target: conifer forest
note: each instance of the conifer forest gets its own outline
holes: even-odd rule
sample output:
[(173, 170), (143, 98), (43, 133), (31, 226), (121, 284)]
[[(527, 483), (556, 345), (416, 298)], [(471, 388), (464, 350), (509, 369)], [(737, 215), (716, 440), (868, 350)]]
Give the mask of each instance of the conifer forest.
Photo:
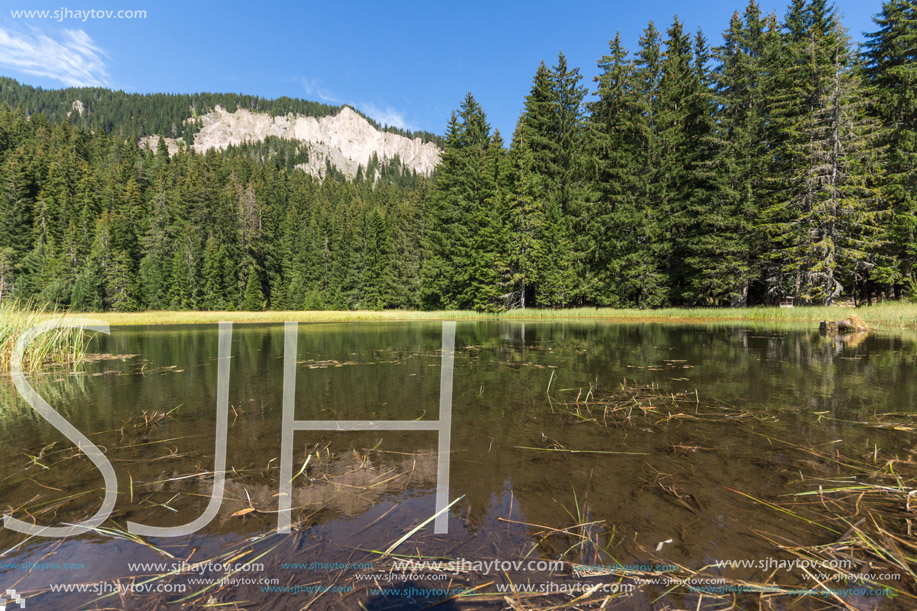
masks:
[[(471, 92), (461, 101), (441, 135), (404, 133), (442, 146), (442, 162), (430, 177), (411, 172), (397, 159), (374, 159), (351, 180), (330, 167), (322, 180), (295, 168), (305, 153), (298, 143), (274, 138), (204, 153), (141, 148), (138, 138), (155, 134), (191, 140), (199, 127), (194, 118), (217, 105), (275, 114), (291, 112), (318, 117), (336, 113), (339, 107), (291, 99), (269, 100), (233, 94), (137, 95), (96, 88), (41, 90), (4, 77), (0, 82), (0, 297), (33, 300), (81, 311), (198, 310), (402, 309), (499, 311), (518, 308), (774, 305), (791, 296), (797, 304), (859, 303), (917, 297), (917, 2), (886, 0), (863, 44), (853, 45), (834, 7), (825, 0), (792, 0), (783, 15), (765, 14), (753, 1), (730, 17), (717, 47), (677, 18), (666, 26), (649, 23), (630, 50), (614, 32), (592, 83), (561, 54), (534, 67), (530, 90), (513, 134), (499, 134)], [(86, 113), (68, 112), (75, 98), (86, 104)]]

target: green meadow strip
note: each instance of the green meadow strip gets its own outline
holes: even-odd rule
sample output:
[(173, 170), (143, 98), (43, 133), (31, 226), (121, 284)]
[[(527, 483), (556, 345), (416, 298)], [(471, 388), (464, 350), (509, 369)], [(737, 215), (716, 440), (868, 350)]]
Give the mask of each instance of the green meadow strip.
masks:
[(224, 321), (231, 321), (241, 323), (276, 323), (288, 321), (309, 322), (402, 321), (427, 320), (493, 320), (530, 321), (576, 319), (599, 319), (611, 322), (666, 322), (686, 324), (736, 323), (769, 324), (780, 325), (794, 323), (804, 328), (818, 329), (812, 323), (841, 320), (854, 313), (873, 329), (917, 329), (917, 304), (905, 302), (890, 302), (856, 308), (836, 306), (803, 306), (791, 308), (767, 307), (731, 308), (661, 308), (657, 309), (613, 308), (519, 309), (496, 313), (488, 313), (463, 310), (447, 311), (384, 310), (378, 311), (176, 311), (109, 312), (72, 314), (101, 320), (113, 325), (209, 324)]

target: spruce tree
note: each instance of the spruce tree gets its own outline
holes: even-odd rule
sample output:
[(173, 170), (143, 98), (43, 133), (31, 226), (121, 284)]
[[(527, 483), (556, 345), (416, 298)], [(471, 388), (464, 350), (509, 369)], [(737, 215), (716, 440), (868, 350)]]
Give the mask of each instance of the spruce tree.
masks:
[(617, 292), (623, 303), (640, 307), (655, 307), (667, 303), (669, 288), (666, 272), (666, 256), (668, 248), (664, 228), (666, 223), (663, 197), (666, 178), (663, 174), (664, 147), (659, 135), (659, 95), (662, 72), (662, 54), (660, 34), (651, 21), (640, 39), (640, 45), (634, 60), (630, 106), (635, 112), (627, 130), (633, 141), (631, 148), (634, 153), (629, 167), (630, 175), (628, 180), (634, 190), (622, 213), (633, 222), (626, 229), (630, 234), (618, 263), (619, 274)]
[(713, 158), (710, 169), (711, 190), (708, 197), (697, 202), (696, 210), (701, 222), (688, 263), (695, 270), (688, 286), (691, 302), (703, 305), (748, 305), (758, 298), (755, 289), (762, 275), (760, 257), (766, 240), (759, 228), (758, 216), (768, 203), (767, 197), (771, 159), (772, 130), (769, 126), (768, 103), (772, 87), (771, 70), (781, 43), (774, 16), (763, 16), (757, 4), (751, 0), (742, 17), (734, 13), (728, 29), (723, 34), (723, 45), (713, 51), (718, 64), (714, 76), (716, 81), (717, 123), (713, 136)]
[(28, 191), (28, 179), (24, 165), (20, 155), (10, 155), (7, 161), (0, 168), (0, 226), (3, 230), (0, 234), (0, 248), (7, 248), (11, 250), (13, 257), (18, 258), (23, 256), (31, 249), (32, 205)]
[(240, 309), (244, 311), (262, 311), (264, 308), (264, 298), (257, 272), (254, 267), (250, 267), (248, 271), (244, 292), (241, 301)]
[(660, 72), (658, 92), (652, 102), (654, 119), (653, 134), (655, 157), (651, 171), (651, 180), (647, 203), (655, 212), (660, 224), (656, 253), (665, 274), (669, 300), (680, 301), (683, 297), (687, 271), (683, 266), (687, 253), (687, 244), (692, 235), (695, 219), (688, 208), (695, 180), (692, 164), (701, 144), (692, 132), (701, 120), (699, 102), (705, 83), (699, 83), (692, 65), (692, 53), (690, 37), (684, 30), (680, 21), (676, 18), (668, 30), (664, 53), (659, 65)]
[(781, 183), (773, 204), (765, 211), (773, 247), (770, 256), (779, 266), (783, 282), (771, 287), (772, 292), (785, 291), (806, 303), (830, 304), (846, 291), (853, 289), (859, 279), (873, 267), (878, 249), (878, 199), (867, 178), (875, 145), (874, 125), (862, 119), (862, 96), (852, 64), (847, 37), (837, 19), (835, 10), (823, 0), (796, 1), (791, 6), (785, 25), (787, 52), (786, 70), (775, 110), (775, 121), (779, 129)]
[(498, 255), (493, 249), (491, 218), (494, 207), (500, 204), (500, 191), (498, 186), (500, 147), (496, 146), (484, 111), (469, 92), (462, 104), (459, 113), (453, 115), (449, 125), (440, 167), (437, 174), (431, 199), (431, 220), (427, 247), (428, 255), (422, 272), (425, 286), (424, 301), (428, 307), (448, 309), (468, 308), (491, 309), (499, 307), (498, 275), (495, 262)]
[[(583, 280), (589, 276), (587, 264), (593, 248), (585, 232), (585, 221), (592, 199), (588, 154), (590, 148), (585, 121), (585, 88), (580, 85), (582, 78), (578, 68), (570, 68), (561, 52), (556, 65), (550, 70), (542, 63), (537, 70), (514, 136), (513, 148), (525, 147), (517, 157), (514, 167), (517, 184), (510, 188), (515, 194), (516, 224), (531, 239), (541, 243), (534, 248), (527, 247), (526, 260), (520, 269), (536, 270), (537, 282), (528, 282), (526, 286), (536, 305), (556, 307), (575, 303), (584, 293)], [(542, 192), (533, 202), (524, 200), (534, 185), (530, 176), (519, 174), (520, 163), (528, 166), (524, 172), (538, 175), (536, 188)], [(531, 219), (518, 218), (520, 209), (531, 215)]]
[(363, 281), (363, 293), (361, 297), (361, 304), (364, 309), (380, 310), (389, 306), (393, 300), (389, 232), (385, 218), (380, 210), (373, 210), (368, 216), (366, 234), (366, 262)]
[(16, 268), (14, 255), (14, 251), (8, 247), (0, 247), (0, 303), (5, 297), (9, 297), (15, 287), (16, 273)]
[(917, 291), (917, 93), (917, 3), (906, 0), (888, 0), (883, 2), (881, 12), (873, 18), (879, 29), (868, 35), (863, 47), (864, 72), (870, 88), (870, 113), (884, 123), (882, 138), (884, 149), (881, 159), (882, 178), (881, 188), (891, 210), (891, 215), (884, 224), (887, 228), (885, 234), (889, 243), (885, 251), (887, 255), (873, 272), (874, 280), (892, 286), (897, 297), (903, 287), (912, 297)]
[(507, 213), (506, 228), (507, 233), (506, 258), (508, 269), (507, 286), (504, 292), (507, 309), (525, 308), (534, 305), (535, 289), (541, 284), (546, 268), (551, 262), (544, 251), (545, 243), (545, 199), (540, 175), (534, 171), (534, 161), (531, 150), (526, 140), (521, 138), (517, 129), (508, 157), (507, 170), (507, 189), (504, 197), (505, 209)]
[(619, 33), (610, 43), (609, 53), (598, 61), (596, 100), (590, 103), (590, 125), (593, 135), (596, 163), (595, 175), (597, 199), (588, 229), (589, 238), (595, 246), (592, 262), (597, 285), (591, 299), (600, 306), (630, 306), (642, 304), (643, 282), (648, 271), (655, 268), (655, 262), (650, 260), (650, 240), (654, 222), (647, 214), (644, 205), (648, 129), (643, 111), (646, 107), (646, 98), (638, 92), (634, 61), (624, 47)]

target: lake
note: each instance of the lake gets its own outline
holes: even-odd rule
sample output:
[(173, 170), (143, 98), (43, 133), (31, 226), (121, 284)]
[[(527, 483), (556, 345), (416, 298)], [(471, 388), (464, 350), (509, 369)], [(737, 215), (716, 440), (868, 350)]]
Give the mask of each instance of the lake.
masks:
[[(361, 609), (465, 609), (619, 608), (644, 609), (758, 608), (801, 608), (908, 609), (916, 607), (911, 515), (917, 504), (913, 490), (917, 342), (905, 335), (824, 336), (815, 329), (725, 325), (611, 324), (594, 321), (521, 323), (462, 321), (456, 323), (449, 449), (439, 456), (437, 430), (294, 431), (289, 534), (277, 534), (281, 490), (284, 366), (284, 325), (236, 325), (232, 329), (224, 496), (215, 518), (197, 532), (176, 538), (130, 535), (126, 522), (157, 526), (180, 526), (203, 514), (213, 491), (220, 335), (216, 325), (114, 327), (92, 343), (93, 357), (75, 368), (29, 375), (32, 387), (105, 454), (119, 480), (115, 510), (98, 530), (57, 540), (0, 531), (0, 591), (14, 588), (28, 609), (174, 608)], [(301, 421), (436, 421), (439, 417), (443, 324), (424, 322), (300, 324), (296, 338), (295, 420)], [(98, 511), (104, 493), (102, 475), (80, 450), (28, 406), (7, 376), (0, 378), (0, 456), (6, 468), (0, 480), (4, 513), (30, 523), (59, 526), (80, 522)], [(434, 533), (437, 487), (443, 473), (438, 458), (448, 462), (448, 533)]]

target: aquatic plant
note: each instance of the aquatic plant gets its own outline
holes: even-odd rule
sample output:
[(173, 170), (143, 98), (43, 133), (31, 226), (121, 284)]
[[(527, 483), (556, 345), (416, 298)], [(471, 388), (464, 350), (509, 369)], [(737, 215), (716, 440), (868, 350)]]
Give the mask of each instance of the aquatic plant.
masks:
[[(79, 362), (85, 356), (87, 347), (92, 335), (79, 328), (59, 328), (42, 334), (29, 344), (24, 355), (23, 366), (26, 371), (33, 371), (47, 365)], [(7, 374), (16, 342), (26, 330), (39, 323), (50, 319), (63, 318), (68, 312), (61, 312), (44, 305), (7, 298), (0, 302), (0, 370)]]

